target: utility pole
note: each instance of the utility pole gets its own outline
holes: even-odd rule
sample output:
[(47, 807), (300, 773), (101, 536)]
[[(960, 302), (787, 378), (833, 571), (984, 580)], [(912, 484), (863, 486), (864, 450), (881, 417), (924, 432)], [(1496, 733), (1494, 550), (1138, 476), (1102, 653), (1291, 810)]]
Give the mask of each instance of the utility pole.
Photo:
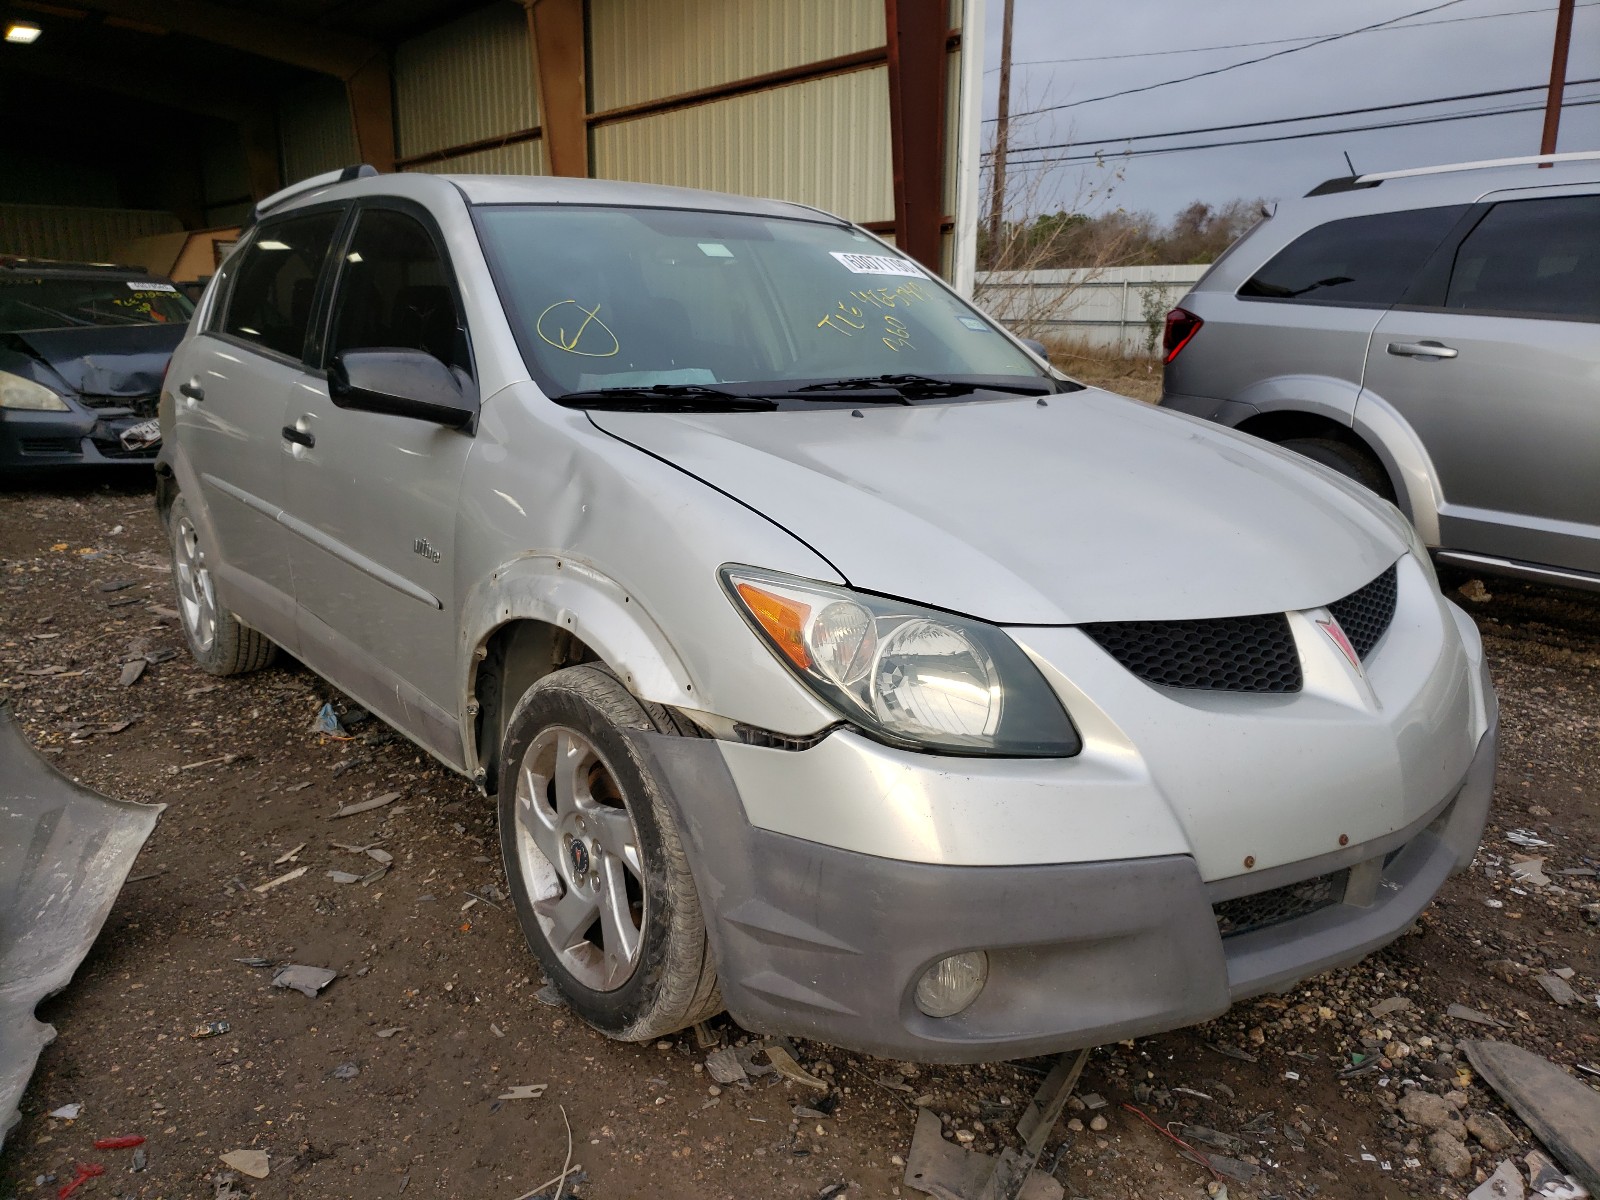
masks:
[[(1556, 152), (1561, 109), (1563, 103), (1570, 38), (1576, 0), (1560, 0), (1556, 28), (1550, 80), (1540, 150), (1540, 155), (1550, 155)], [(1541, 163), (1540, 167), (1549, 167), (1550, 163)]]
[(1006, 176), (1009, 133), (1009, 117), (1011, 90), (1012, 37), (1014, 0), (1004, 0), (996, 134), (992, 164), (992, 186), (989, 222), (991, 260), (997, 252), (1001, 242), (1006, 192)]

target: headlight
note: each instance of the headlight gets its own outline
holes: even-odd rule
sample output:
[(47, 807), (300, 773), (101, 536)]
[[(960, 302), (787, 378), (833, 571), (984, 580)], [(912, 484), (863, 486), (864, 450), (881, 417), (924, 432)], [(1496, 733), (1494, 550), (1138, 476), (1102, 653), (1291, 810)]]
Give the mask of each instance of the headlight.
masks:
[(880, 740), (911, 748), (972, 755), (1057, 757), (1078, 754), (1082, 744), (1061, 704), (1031, 661), (1004, 631), (980, 622), (895, 601), (751, 568), (725, 567), (720, 575), (736, 606), (784, 665), (843, 718)]
[(57, 393), (45, 386), (11, 373), (0, 371), (0, 408), (39, 411), (69, 411), (69, 406)]

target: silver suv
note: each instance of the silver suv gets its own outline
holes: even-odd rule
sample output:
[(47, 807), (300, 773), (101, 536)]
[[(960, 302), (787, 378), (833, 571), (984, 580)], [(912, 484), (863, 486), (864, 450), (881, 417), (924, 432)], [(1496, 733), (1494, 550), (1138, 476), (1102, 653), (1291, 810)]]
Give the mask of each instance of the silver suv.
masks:
[(1167, 318), (1164, 404), (1287, 446), (1358, 481), (1402, 507), (1440, 562), (1600, 589), (1600, 154), (1573, 154), (1397, 172), (1330, 181), (1275, 211), (1222, 257)]
[(511, 897), (530, 947), (577, 1012), (613, 1037), (649, 1039), (727, 1008), (749, 1029), (811, 1036), (885, 1056), (965, 1061), (1018, 1057), (1169, 1029), (1366, 953), (1397, 936), (1476, 849), (1493, 786), (1496, 710), (1474, 624), (1440, 595), (1428, 557), (1399, 513), (1355, 485), (1251, 439), (1066, 380), (896, 249), (842, 220), (793, 204), (593, 180), (403, 175), (322, 179), (273, 199), (206, 292), (163, 389), (160, 489), (185, 633), (197, 662), (219, 675), (261, 667), (283, 647), (495, 798)]

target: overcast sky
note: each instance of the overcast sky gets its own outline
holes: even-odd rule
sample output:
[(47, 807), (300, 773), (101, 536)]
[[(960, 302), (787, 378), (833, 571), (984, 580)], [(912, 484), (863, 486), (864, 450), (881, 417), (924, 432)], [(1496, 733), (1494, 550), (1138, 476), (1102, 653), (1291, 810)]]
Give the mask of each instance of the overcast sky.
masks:
[[(1402, 121), (1487, 108), (1541, 104), (1544, 91), (1163, 140), (1127, 142), (1106, 139), (1329, 112), (1547, 83), (1555, 23), (1555, 0), (1352, 0), (1318, 5), (1263, 0), (1015, 0), (1012, 94), (1012, 159), (1040, 158), (1021, 147), (1072, 141), (1073, 149), (1046, 151), (1048, 155), (1106, 152), (1106, 167), (1045, 167), (1048, 182), (1030, 190), (1036, 206), (1054, 210), (1088, 190), (1102, 194), (1115, 169), (1124, 172), (1107, 206), (1149, 210), (1164, 219), (1189, 201), (1300, 195), (1318, 182), (1345, 172), (1344, 151), (1363, 172), (1538, 152), (1543, 111), (1245, 146), (1121, 158), (1127, 150)], [(1570, 81), (1600, 77), (1600, 0), (1577, 0), (1558, 151), (1600, 150), (1600, 104), (1571, 108), (1574, 101), (1600, 97), (1600, 84), (1574, 85)], [(1322, 38), (1422, 11), (1386, 28), (1303, 49), (1207, 78), (1110, 99), (1079, 102), (1280, 52), (1307, 43), (1277, 40)], [(1003, 0), (986, 0), (986, 118), (993, 118), (997, 100)], [(1007, 192), (1014, 210), (1030, 195), (1027, 171), (1013, 166)], [(1247, 42), (1273, 44), (1158, 55), (1151, 53)], [(1056, 105), (1072, 106), (1019, 118), (1017, 114)]]

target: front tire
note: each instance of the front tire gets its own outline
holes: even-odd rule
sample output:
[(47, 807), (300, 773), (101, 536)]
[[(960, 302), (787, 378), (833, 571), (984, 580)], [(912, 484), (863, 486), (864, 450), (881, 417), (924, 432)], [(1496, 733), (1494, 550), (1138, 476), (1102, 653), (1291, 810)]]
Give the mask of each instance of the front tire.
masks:
[(526, 939), (546, 973), (577, 1014), (600, 1031), (622, 1041), (645, 1041), (685, 1028), (722, 1010), (700, 903), (675, 818), (663, 798), (664, 789), (648, 765), (634, 753), (622, 730), (684, 733), (665, 709), (640, 704), (605, 667), (585, 665), (554, 672), (531, 687), (512, 711), (502, 743), (498, 807), (501, 845), (512, 899)]
[(240, 674), (264, 668), (276, 658), (278, 647), (261, 633), (244, 624), (218, 602), (205, 543), (182, 495), (174, 500), (168, 521), (173, 580), (177, 593), (179, 617), (193, 659), (205, 672), (220, 676)]

